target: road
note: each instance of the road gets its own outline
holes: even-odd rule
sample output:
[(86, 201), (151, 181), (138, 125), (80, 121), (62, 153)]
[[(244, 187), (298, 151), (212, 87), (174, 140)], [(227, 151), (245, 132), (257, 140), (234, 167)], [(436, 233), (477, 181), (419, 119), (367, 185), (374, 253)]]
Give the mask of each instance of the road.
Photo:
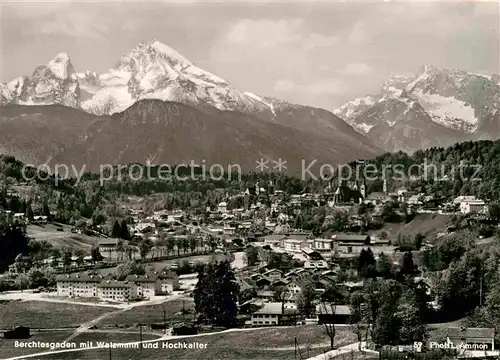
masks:
[[(194, 335), (177, 336), (167, 335), (151, 340), (135, 341), (124, 343), (124, 345), (143, 344), (156, 343), (154, 342), (186, 339), (208, 336), (216, 336), (224, 333), (239, 332), (256, 331), (264, 329), (269, 329), (269, 326), (262, 328), (231, 329), (209, 333), (205, 333)], [(8, 358), (2, 360), (12, 360), (33, 359), (33, 358), (41, 360), (50, 359), (48, 356), (56, 354), (79, 352), (99, 349), (99, 347), (96, 346), (87, 348), (68, 349), (47, 351)], [(340, 355), (358, 349), (358, 343), (354, 343), (340, 348), (334, 351), (340, 352), (336, 355)], [(277, 348), (273, 348), (273, 350), (293, 350), (295, 347), (279, 347)], [(326, 360), (329, 358), (312, 358), (309, 360)], [(255, 350), (262, 350), (263, 348), (256, 347)]]
[(76, 329), (74, 333), (69, 336), (64, 342), (68, 342), (77, 336), (90, 330), (94, 326), (103, 320), (109, 317), (132, 309), (136, 307), (154, 305), (164, 303), (175, 300), (186, 298), (182, 293), (177, 293), (167, 298), (163, 297), (156, 297), (150, 300), (138, 302), (127, 304), (122, 308), (118, 310), (109, 312), (102, 315), (90, 321), (83, 324), (78, 328)]
[[(166, 335), (157, 339), (122, 343), (128, 345), (153, 343), (161, 341), (177, 340), (205, 336), (219, 335), (222, 333), (232, 332), (255, 331), (263, 328), (245, 328), (243, 329), (230, 329), (225, 331), (185, 336), (178, 336)], [(68, 349), (49, 351), (8, 358), (3, 360), (15, 360), (30, 359), (34, 358), (39, 359), (50, 359), (46, 357), (55, 354), (79, 352), (98, 349), (100, 347), (91, 347), (87, 348)], [(357, 342), (339, 348), (318, 356), (307, 359), (308, 360), (329, 360), (333, 357), (352, 352), (353, 351), (358, 351), (359, 342)], [(283, 351), (288, 350), (294, 350), (294, 347), (281, 347), (277, 348), (272, 348), (272, 350), (279, 350)], [(378, 354), (377, 352), (365, 349), (366, 343), (362, 341), (362, 348), (364, 352), (370, 352), (374, 354)]]
[[(309, 358), (306, 360), (330, 360), (338, 356), (349, 353), (359, 351), (359, 342), (355, 342), (357, 343), (350, 344), (339, 348), (314, 357)], [(366, 349), (366, 342), (362, 342), (361, 345), (362, 352), (378, 355), (378, 352), (376, 351)]]
[(40, 301), (58, 303), (63, 303), (76, 305), (80, 305), (102, 307), (122, 308), (126, 306), (125, 304), (117, 304), (90, 302), (76, 301), (73, 299), (65, 299), (54, 297), (58, 294), (56, 292), (48, 293), (34, 293), (31, 291), (8, 291), (10, 292), (0, 293), (0, 300), (5, 300), (14, 301), (18, 300), (23, 301)]

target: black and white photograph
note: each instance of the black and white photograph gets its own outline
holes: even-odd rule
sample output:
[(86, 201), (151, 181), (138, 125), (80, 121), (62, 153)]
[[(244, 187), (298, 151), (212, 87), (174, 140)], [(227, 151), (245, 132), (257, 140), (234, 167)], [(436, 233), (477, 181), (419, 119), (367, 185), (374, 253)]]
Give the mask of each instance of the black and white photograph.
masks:
[(405, 360), (500, 359), (500, 1), (489, 0), (316, 0), (0, 0), (0, 360)]

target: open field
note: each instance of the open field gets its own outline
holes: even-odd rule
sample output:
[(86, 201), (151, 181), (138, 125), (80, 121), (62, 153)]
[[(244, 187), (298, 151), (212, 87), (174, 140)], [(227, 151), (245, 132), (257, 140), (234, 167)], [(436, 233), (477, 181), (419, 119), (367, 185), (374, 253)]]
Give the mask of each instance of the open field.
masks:
[[(207, 359), (228, 360), (289, 360), (294, 359), (294, 340), (297, 336), (303, 356), (308, 353), (304, 346), (308, 344), (313, 347), (308, 355), (313, 356), (322, 353), (324, 348), (317, 347), (328, 342), (328, 337), (324, 335), (322, 326), (299, 326), (297, 327), (290, 327), (263, 329), (258, 329), (246, 331), (227, 332), (218, 334), (186, 337), (159, 341), (159, 349), (139, 349), (135, 348), (123, 349), (112, 349), (112, 359), (121, 360), (142, 358), (146, 359), (179, 360), (203, 360)], [(97, 349), (88, 351), (54, 354), (39, 358), (54, 360), (62, 359), (101, 360), (109, 359), (109, 349)], [(207, 344), (207, 349), (163, 349), (162, 344), (167, 342), (174, 343), (179, 341), (188, 344)], [(338, 328), (336, 344), (340, 346), (355, 342), (355, 336), (346, 328)]]
[(39, 241), (45, 240), (53, 246), (57, 248), (63, 248), (67, 247), (75, 250), (80, 249), (90, 252), (91, 248), (97, 243), (99, 237), (89, 236), (81, 234), (71, 233), (71, 226), (61, 225), (64, 231), (57, 231), (57, 227), (51, 223), (43, 226), (33, 225), (27, 225), (27, 234), (29, 237)]
[[(110, 327), (130, 327), (139, 324), (143, 324), (148, 325), (152, 323), (163, 323), (163, 310), (164, 308), (167, 322), (182, 320), (182, 315), (178, 314), (182, 310), (184, 306), (186, 310), (194, 310), (194, 302), (191, 300), (184, 300), (184, 305), (183, 304), (183, 300), (174, 300), (161, 304), (146, 306), (138, 306), (124, 312), (121, 312), (110, 316), (103, 320), (98, 326), (99, 328)], [(184, 317), (188, 320), (192, 319), (193, 314), (188, 314)]]
[[(188, 262), (193, 261), (191, 262), (209, 263), (214, 255), (216, 261), (222, 261), (227, 259), (227, 255), (221, 253), (219, 254), (215, 254), (188, 256), (175, 259), (166, 260), (160, 261), (148, 262), (147, 265), (153, 267), (157, 272), (175, 263), (179, 264), (183, 262)], [(97, 272), (102, 275), (106, 275), (114, 272), (115, 267), (109, 267), (111, 268), (96, 269)]]
[[(0, 339), (0, 359), (4, 359), (10, 357), (20, 356), (32, 353), (36, 353), (50, 349), (31, 348), (27, 348), (15, 347), (15, 340)], [(61, 342), (71, 334), (72, 330), (62, 330), (60, 331), (45, 331), (35, 332), (31, 334), (31, 338), (21, 341), (31, 341), (54, 342)]]
[[(136, 332), (98, 332), (100, 331), (82, 333), (73, 338), (71, 342), (79, 343), (83, 343), (88, 341), (93, 342), (94, 346), (97, 346), (97, 341), (113, 342), (126, 343), (131, 342), (140, 341), (140, 333), (138, 328)], [(164, 335), (157, 335), (147, 331), (143, 331), (142, 338), (144, 340), (153, 340), (159, 338)]]
[[(294, 360), (294, 350), (286, 350), (280, 351), (247, 349), (240, 347), (223, 348), (213, 347), (209, 344), (207, 348), (202, 350), (185, 349), (181, 350), (171, 349), (143, 349), (142, 352), (138, 349), (112, 349), (111, 360), (117, 360), (157, 359), (166, 360)], [(108, 348), (88, 351), (78, 352), (71, 352), (41, 356), (36, 360), (108, 360), (110, 357)]]
[[(80, 343), (93, 342), (93, 346), (97, 346), (97, 341), (116, 342), (128, 342), (139, 341), (140, 337), (139, 331), (135, 333), (121, 332), (112, 332), (108, 333), (98, 332), (88, 332), (79, 335), (70, 341), (77, 344), (77, 347), (80, 347)], [(15, 340), (8, 340), (0, 339), (0, 359), (4, 359), (10, 357), (21, 356), (45, 351), (49, 351), (49, 348), (23, 348), (15, 346)], [(73, 332), (70, 330), (63, 330), (59, 331), (42, 331), (33, 333), (30, 339), (18, 340), (20, 342), (25, 342), (38, 341), (52, 343), (63, 342)], [(142, 336), (143, 340), (151, 340), (159, 338), (161, 336), (145, 332)]]
[(101, 315), (117, 309), (107, 307), (89, 306), (63, 303), (59, 303), (39, 301), (13, 301), (0, 304), (0, 329), (8, 329), (15, 326), (25, 326), (33, 328), (50, 329), (56, 329), (76, 327)]
[(449, 226), (451, 217), (450, 215), (434, 214), (428, 214), (422, 213), (416, 215), (412, 221), (406, 224), (402, 223), (385, 223), (383, 228), (375, 232), (377, 234), (385, 230), (389, 235), (389, 239), (393, 240), (397, 239), (398, 235), (405, 236), (415, 236), (415, 234), (420, 233), (431, 239), (436, 237), (440, 233), (446, 232), (447, 225)]

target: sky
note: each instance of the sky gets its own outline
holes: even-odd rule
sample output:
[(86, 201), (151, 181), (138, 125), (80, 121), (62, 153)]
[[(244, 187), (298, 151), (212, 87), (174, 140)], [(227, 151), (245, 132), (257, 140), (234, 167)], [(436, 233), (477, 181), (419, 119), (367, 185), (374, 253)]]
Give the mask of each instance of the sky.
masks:
[(237, 89), (331, 110), (353, 98), (377, 92), (389, 76), (414, 74), (425, 64), (489, 75), (500, 72), (499, 3), (454, 1), (322, 1), (243, 1), (193, 2), (181, 1), (105, 2), (35, 1), (25, 2), (2, 0), (0, 7), (1, 26), (0, 47), (0, 82), (8, 81), (18, 76), (31, 74), (38, 65), (45, 64), (59, 52), (67, 52), (76, 70), (103, 72), (115, 65), (120, 57), (128, 53), (140, 42), (156, 39), (173, 48), (200, 67), (228, 81)]

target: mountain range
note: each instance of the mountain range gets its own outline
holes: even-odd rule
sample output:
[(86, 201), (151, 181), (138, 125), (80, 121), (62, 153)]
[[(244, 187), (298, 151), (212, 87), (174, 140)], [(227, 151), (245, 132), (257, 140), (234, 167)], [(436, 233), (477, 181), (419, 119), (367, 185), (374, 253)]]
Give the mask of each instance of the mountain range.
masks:
[(468, 73), (464, 71), (452, 69), (441, 69), (431, 65), (424, 65), (415, 76), (393, 76), (385, 82), (378, 94), (370, 95), (350, 101), (333, 111), (336, 115), (342, 118), (359, 132), (365, 135), (376, 145), (388, 151), (404, 151), (409, 152), (434, 146), (447, 146), (460, 141), (484, 139), (496, 139), (500, 137), (500, 77), (497, 73), (489, 76)]
[(426, 64), (415, 75), (390, 77), (377, 93), (350, 101), (333, 111), (296, 104), (239, 90), (223, 79), (200, 68), (173, 49), (156, 40), (141, 43), (129, 53), (121, 57), (111, 69), (101, 74), (92, 71), (76, 72), (67, 53), (60, 53), (46, 64), (38, 66), (31, 76), (22, 76), (0, 86), (0, 152), (10, 153), (27, 162), (38, 164), (47, 162), (86, 165), (96, 171), (100, 164), (119, 164), (144, 161), (150, 157), (169, 164), (193, 160), (219, 164), (238, 163), (247, 170), (255, 169), (255, 160), (262, 158), (271, 162), (282, 157), (299, 170), (301, 160), (316, 159), (318, 163), (337, 164), (360, 158), (370, 157), (385, 151), (413, 151), (434, 146), (445, 146), (465, 140), (496, 139), (500, 134), (500, 76), (495, 74), (489, 77), (451, 69), (442, 69)]
[(318, 164), (337, 164), (378, 154), (382, 151), (340, 118), (327, 110), (295, 104), (238, 90), (222, 79), (198, 67), (174, 50), (155, 40), (140, 44), (128, 54), (120, 58), (116, 65), (102, 75), (91, 71), (76, 72), (67, 53), (60, 53), (46, 65), (38, 66), (32, 75), (17, 78), (0, 86), (0, 151), (12, 154), (29, 163), (58, 163), (88, 165), (88, 169), (97, 170), (102, 163), (115, 165), (133, 162), (143, 162), (152, 156), (156, 162), (171, 164), (205, 160), (207, 164), (238, 164), (247, 171), (255, 169), (255, 161), (262, 159), (268, 160), (270, 166), (281, 157), (288, 162), (289, 168), (300, 171), (301, 161), (318, 160)]

